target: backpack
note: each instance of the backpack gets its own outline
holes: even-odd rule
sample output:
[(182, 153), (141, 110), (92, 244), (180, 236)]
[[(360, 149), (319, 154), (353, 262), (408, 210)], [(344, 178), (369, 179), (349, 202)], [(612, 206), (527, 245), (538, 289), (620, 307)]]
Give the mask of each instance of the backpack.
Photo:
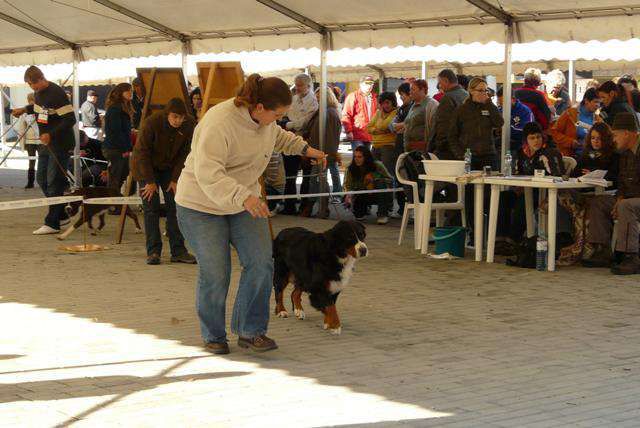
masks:
[[(424, 202), (425, 182), (419, 179), (419, 175), (425, 174), (425, 170), (422, 161), (430, 159), (422, 152), (418, 151), (411, 151), (404, 157), (403, 162), (399, 169), (400, 171), (407, 180), (415, 182), (418, 184), (418, 193), (420, 198), (420, 202)], [(412, 187), (404, 184), (403, 186), (407, 199), (410, 203), (414, 203), (413, 196)]]

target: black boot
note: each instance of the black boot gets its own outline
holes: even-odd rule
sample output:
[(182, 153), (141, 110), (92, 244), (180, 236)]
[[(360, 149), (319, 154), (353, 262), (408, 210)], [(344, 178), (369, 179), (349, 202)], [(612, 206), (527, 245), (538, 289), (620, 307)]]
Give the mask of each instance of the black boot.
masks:
[(630, 275), (640, 273), (640, 260), (637, 254), (633, 253), (625, 253), (621, 262), (611, 268), (612, 273), (616, 275)]
[(611, 252), (607, 246), (602, 244), (594, 244), (595, 249), (593, 254), (589, 257), (582, 260), (582, 266), (590, 268), (606, 268), (611, 266)]
[(28, 181), (26, 187), (25, 185), (25, 189), (30, 189), (34, 187), (35, 175), (35, 171), (30, 169), (29, 171), (28, 169)]

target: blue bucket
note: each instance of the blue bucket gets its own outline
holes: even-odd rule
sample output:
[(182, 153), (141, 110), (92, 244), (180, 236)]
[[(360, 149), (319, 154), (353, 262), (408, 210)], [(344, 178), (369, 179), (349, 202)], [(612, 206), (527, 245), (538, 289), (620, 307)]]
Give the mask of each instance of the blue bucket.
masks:
[(435, 254), (439, 254), (448, 253), (453, 256), (460, 257), (460, 258), (464, 257), (465, 250), (466, 228), (462, 227), (436, 227), (434, 231), (433, 238), (435, 242)]

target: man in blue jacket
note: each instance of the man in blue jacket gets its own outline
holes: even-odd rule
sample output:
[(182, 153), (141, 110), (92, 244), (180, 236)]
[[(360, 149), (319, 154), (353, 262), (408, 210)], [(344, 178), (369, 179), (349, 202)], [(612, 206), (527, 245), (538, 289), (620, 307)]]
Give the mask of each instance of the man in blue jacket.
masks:
[[(511, 118), (510, 151), (513, 153), (517, 152), (520, 148), (522, 144), (523, 133), (523, 129), (526, 124), (534, 121), (534, 116), (531, 109), (512, 96)], [(502, 113), (503, 99), (503, 89), (501, 86), (497, 91), (498, 103), (499, 109)]]

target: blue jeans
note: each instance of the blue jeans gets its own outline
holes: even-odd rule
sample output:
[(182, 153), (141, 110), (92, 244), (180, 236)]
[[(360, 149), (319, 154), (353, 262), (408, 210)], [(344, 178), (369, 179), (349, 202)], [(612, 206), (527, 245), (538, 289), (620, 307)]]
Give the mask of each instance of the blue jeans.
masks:
[[(162, 239), (160, 231), (160, 201), (159, 192), (163, 191), (166, 209), (166, 229), (169, 240), (171, 256), (179, 256), (187, 253), (184, 243), (184, 239), (179, 229), (176, 217), (176, 206), (173, 193), (165, 191), (171, 182), (172, 171), (168, 170), (162, 171), (154, 170), (155, 182), (160, 189), (154, 194), (150, 201), (143, 199), (144, 220), (147, 255), (157, 254), (160, 255), (162, 251)], [(148, 183), (144, 181), (140, 181), (139, 185), (141, 189)]]
[(232, 314), (231, 331), (242, 337), (253, 338), (267, 333), (269, 318), (269, 301), (273, 284), (273, 269), (272, 244), (266, 219), (255, 219), (247, 212), (231, 215), (215, 215), (193, 210), (177, 205), (177, 216), (179, 225), (190, 247), (194, 252), (198, 263), (197, 296), (197, 310), (200, 322), (202, 337), (206, 343), (214, 342), (218, 343), (226, 341), (225, 319), (226, 299), (230, 283), (231, 271), (230, 245), (233, 245), (237, 251), (242, 268), (238, 290)]
[(328, 162), (328, 169), (330, 173), (332, 182), (332, 188), (334, 193), (342, 192), (343, 190), (341, 183), (340, 175), (337, 162), (334, 160)]
[[(37, 182), (46, 197), (54, 197), (63, 196), (68, 184), (67, 178), (60, 168), (67, 164), (70, 157), (68, 151), (58, 149), (52, 146), (46, 147), (42, 145), (39, 149), (39, 153), (36, 176)], [(65, 215), (64, 210), (65, 204), (50, 205), (44, 224), (55, 229), (60, 229), (60, 221)], [(55, 160), (57, 158), (59, 165)]]

